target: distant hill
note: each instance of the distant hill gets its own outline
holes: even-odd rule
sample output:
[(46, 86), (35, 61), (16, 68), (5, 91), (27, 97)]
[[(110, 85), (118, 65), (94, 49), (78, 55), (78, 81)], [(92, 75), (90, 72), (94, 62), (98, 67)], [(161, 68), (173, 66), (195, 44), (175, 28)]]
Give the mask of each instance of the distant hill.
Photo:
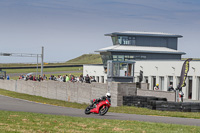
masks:
[(76, 58), (70, 60), (65, 63), (67, 64), (102, 64), (102, 62), (100, 54), (85, 54), (83, 55), (82, 55)]
[[(194, 62), (195, 61), (200, 61), (200, 58), (192, 58)], [(187, 60), (189, 58), (183, 58), (180, 60)]]
[[(75, 65), (90, 64), (102, 64), (102, 62), (100, 54), (85, 54), (80, 56), (76, 58), (75, 58), (63, 63), (45, 63), (44, 61), (44, 66), (52, 66), (67, 65)], [(34, 64), (18, 63), (6, 63), (4, 64), (0, 64), (0, 68), (3, 67), (29, 67), (31, 66), (36, 67), (37, 65), (38, 64)], [(40, 62), (38, 65), (38, 66), (41, 66)]]

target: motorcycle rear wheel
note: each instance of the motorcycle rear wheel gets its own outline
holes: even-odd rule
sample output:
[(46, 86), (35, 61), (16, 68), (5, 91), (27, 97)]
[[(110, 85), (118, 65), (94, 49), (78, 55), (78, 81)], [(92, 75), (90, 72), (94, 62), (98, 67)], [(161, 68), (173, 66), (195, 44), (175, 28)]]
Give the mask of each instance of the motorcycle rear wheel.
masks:
[(90, 110), (90, 106), (88, 106), (85, 110), (85, 114), (88, 115), (91, 113)]
[(104, 115), (106, 114), (109, 108), (109, 107), (105, 105), (103, 106), (99, 109), (99, 115), (103, 116)]

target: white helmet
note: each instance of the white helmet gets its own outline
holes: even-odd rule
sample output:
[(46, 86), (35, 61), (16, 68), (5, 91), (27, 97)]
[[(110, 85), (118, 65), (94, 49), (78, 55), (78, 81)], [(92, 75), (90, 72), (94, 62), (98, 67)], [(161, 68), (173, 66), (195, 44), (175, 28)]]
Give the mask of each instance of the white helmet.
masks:
[(111, 95), (108, 91), (106, 94), (106, 97), (111, 98)]

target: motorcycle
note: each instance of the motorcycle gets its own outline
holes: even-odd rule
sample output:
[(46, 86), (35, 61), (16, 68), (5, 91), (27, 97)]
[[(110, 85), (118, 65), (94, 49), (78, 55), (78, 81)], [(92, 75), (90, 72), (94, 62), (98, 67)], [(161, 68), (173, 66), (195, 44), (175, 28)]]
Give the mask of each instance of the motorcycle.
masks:
[(91, 113), (93, 113), (98, 114), (102, 116), (106, 114), (108, 111), (111, 105), (111, 103), (109, 99), (106, 99), (102, 100), (96, 104), (92, 104), (95, 103), (95, 99), (91, 101), (92, 105), (89, 105), (85, 110), (85, 114), (88, 115)]

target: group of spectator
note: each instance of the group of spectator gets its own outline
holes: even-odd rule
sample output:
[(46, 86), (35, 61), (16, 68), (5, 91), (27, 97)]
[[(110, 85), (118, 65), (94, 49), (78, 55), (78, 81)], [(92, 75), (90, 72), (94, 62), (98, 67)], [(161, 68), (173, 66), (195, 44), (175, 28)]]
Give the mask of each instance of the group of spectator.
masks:
[[(6, 77), (7, 80), (10, 80), (10, 76), (8, 74)], [(4, 80), (5, 78), (5, 77), (1, 75), (0, 78), (0, 79)]]
[(85, 82), (87, 83), (96, 82), (95, 78), (94, 78), (91, 76), (90, 76), (87, 74), (85, 78)]
[(68, 74), (61, 76), (63, 75), (56, 75), (58, 76), (51, 75), (48, 79), (45, 75), (44, 73), (42, 77), (40, 74), (37, 78), (35, 75), (29, 74), (31, 75), (25, 75), (27, 76), (21, 75), (19, 76), (19, 80), (26, 80), (39, 81), (48, 80), (46, 79), (50, 80), (64, 82), (69, 82), (67, 81), (74, 82), (83, 82), (87, 83), (96, 82), (96, 81), (93, 77), (88, 75), (84, 77), (82, 73), (79, 77), (75, 77), (74, 75), (70, 74), (68, 76)]
[(63, 82), (69, 82), (67, 81), (76, 82), (77, 80), (77, 79), (74, 75), (70, 74), (69, 77), (66, 73), (66, 75), (61, 76), (63, 75), (58, 75), (57, 77), (53, 75), (50, 76), (49, 79), (50, 80), (58, 81)]
[[(175, 91), (175, 89), (174, 89), (172, 84), (170, 84), (168, 90), (166, 91)], [(159, 90), (159, 84), (156, 84), (156, 87), (155, 85), (154, 90)]]
[(87, 83), (96, 82), (95, 78), (91, 76), (88, 75), (88, 74), (84, 77), (82, 73), (79, 77), (75, 77), (74, 75), (70, 74), (68, 76), (68, 74), (61, 76), (63, 75), (58, 75), (56, 76), (52, 75), (48, 78), (44, 73), (43, 76), (39, 75), (38, 77), (32, 74), (30, 74), (25, 76), (24, 75), (20, 75), (19, 78), (19, 80), (23, 80), (27, 81), (30, 80), (35, 81), (39, 81), (48, 80), (46, 79), (50, 80), (64, 82), (83, 82)]
[(40, 74), (37, 78), (35, 75), (29, 74), (31, 75), (25, 75), (27, 76), (21, 75), (19, 76), (19, 80), (23, 80), (28, 81), (26, 80), (38, 81), (42, 81), (47, 79), (47, 78), (44, 73), (42, 77)]
[(87, 74), (88, 75), (84, 77), (82, 73), (79, 77), (75, 77), (75, 76), (71, 74), (67, 75), (68, 74), (65, 75), (61, 76), (63, 75), (58, 75), (57, 77), (53, 75), (50, 76), (49, 79), (50, 80), (58, 81), (63, 82), (69, 82), (67, 81), (74, 82), (86, 82), (87, 83), (96, 82), (96, 80)]

